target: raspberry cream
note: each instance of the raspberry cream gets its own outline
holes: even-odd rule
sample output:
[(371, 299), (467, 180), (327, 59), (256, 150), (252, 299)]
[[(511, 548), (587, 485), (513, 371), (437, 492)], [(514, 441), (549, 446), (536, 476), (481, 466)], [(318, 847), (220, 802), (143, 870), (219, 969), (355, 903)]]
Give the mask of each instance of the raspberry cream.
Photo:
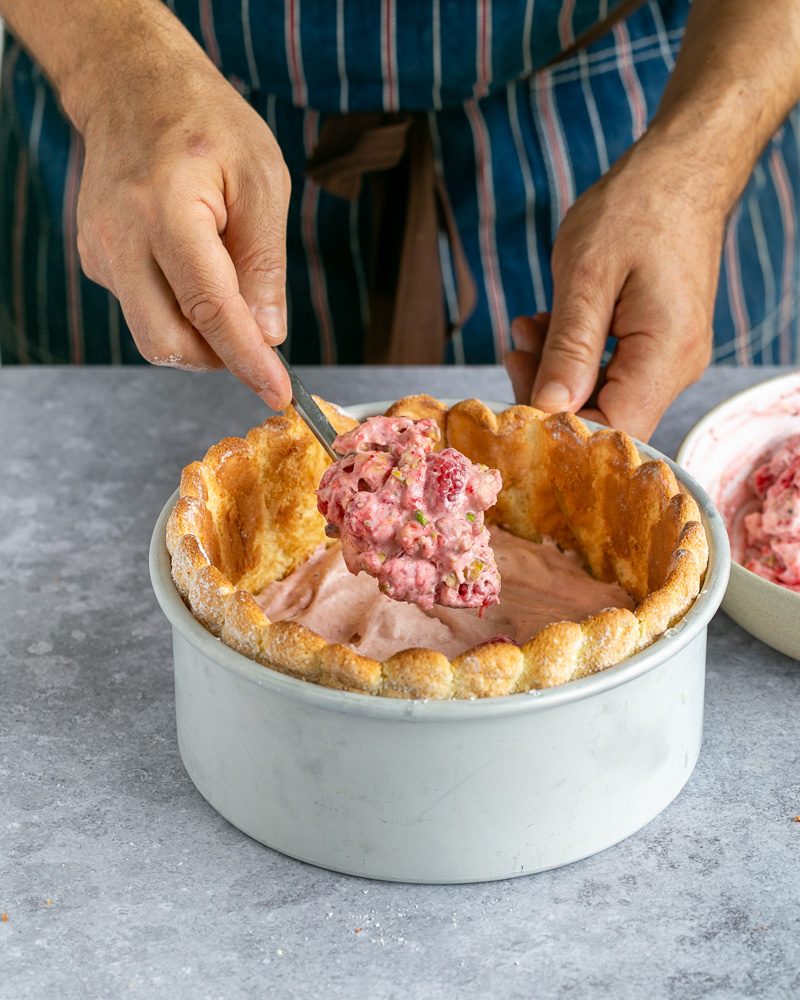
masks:
[(340, 537), (343, 562), (352, 574), (363, 572), (377, 579), (381, 595), (429, 610), (437, 605), (453, 608), (486, 608), (498, 602), (500, 579), (484, 520), (484, 511), (494, 504), (502, 484), (499, 472), (474, 463), (453, 448), (432, 451), (441, 434), (434, 420), (377, 416), (335, 439), (334, 449), (344, 457), (327, 470), (317, 491), (318, 507), (328, 523), (328, 533)]
[(747, 484), (751, 494), (743, 506), (744, 542), (743, 565), (768, 580), (793, 590), (800, 591), (800, 434), (785, 441), (768, 454), (748, 478)]
[(376, 588), (374, 582), (365, 575), (354, 576), (347, 570), (339, 543), (320, 551), (283, 580), (269, 585), (257, 599), (271, 621), (290, 620), (303, 624), (330, 642), (349, 645), (363, 655), (382, 660), (405, 648), (425, 647), (437, 650), (452, 658), (482, 642), (500, 637), (522, 644), (546, 624), (562, 620), (578, 621), (607, 607), (635, 608), (633, 600), (618, 584), (596, 581), (583, 567), (579, 556), (573, 552), (561, 552), (553, 542), (535, 543), (520, 539), (497, 527), (491, 527), (491, 543), (503, 582), (503, 599), (481, 615), (439, 605), (425, 612), (418, 605), (395, 602)]
[(690, 435), (679, 453), (679, 461), (705, 487), (725, 521), (735, 562), (771, 582), (795, 592), (800, 592), (800, 474), (798, 470), (800, 450), (800, 373), (795, 372), (762, 383), (731, 397), (705, 418)]

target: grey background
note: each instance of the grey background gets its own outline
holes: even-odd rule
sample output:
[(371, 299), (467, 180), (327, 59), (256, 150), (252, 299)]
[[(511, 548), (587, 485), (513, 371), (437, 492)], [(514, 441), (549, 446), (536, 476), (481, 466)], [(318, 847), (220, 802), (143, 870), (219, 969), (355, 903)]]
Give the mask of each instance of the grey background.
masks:
[[(157, 369), (4, 369), (0, 371), (0, 908), (0, 997), (331, 997), (784, 997), (800, 989), (800, 823), (798, 709), (799, 665), (761, 645), (720, 614), (711, 625), (704, 750), (690, 783), (674, 804), (636, 836), (607, 852), (564, 869), (502, 883), (452, 887), (385, 885), (333, 874), (284, 858), (241, 835), (205, 803), (183, 770), (175, 741), (169, 629), (150, 592), (146, 550), (156, 515), (177, 483), (181, 468), (222, 436), (244, 432), (265, 417), (260, 403), (226, 375), (193, 375)], [(311, 388), (344, 404), (416, 392), (509, 399), (509, 386), (500, 369), (339, 369), (304, 371)], [(716, 369), (675, 403), (652, 443), (672, 455), (689, 426), (717, 400), (775, 371)]]

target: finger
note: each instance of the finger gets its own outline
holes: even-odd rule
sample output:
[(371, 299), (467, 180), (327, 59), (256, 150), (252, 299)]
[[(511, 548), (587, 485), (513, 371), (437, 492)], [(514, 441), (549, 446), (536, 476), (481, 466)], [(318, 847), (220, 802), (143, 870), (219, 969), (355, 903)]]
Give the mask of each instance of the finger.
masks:
[(511, 325), (511, 331), (512, 341), (516, 349), (531, 352), (540, 357), (549, 325), (550, 313), (538, 313), (532, 316), (519, 316), (514, 319)]
[(118, 298), (128, 326), (142, 356), (153, 364), (175, 367), (193, 371), (205, 371), (222, 368), (224, 364), (208, 344), (193, 328), (181, 313), (171, 289), (156, 262), (149, 256), (136, 262), (127, 262), (110, 276), (111, 289)]
[(512, 340), (517, 350), (508, 353), (503, 360), (512, 385), (515, 401), (520, 404), (530, 404), (532, 390), (541, 356), (547, 328), (547, 314), (538, 314), (532, 317), (522, 316), (516, 318), (511, 325)]
[(554, 296), (552, 313), (533, 392), (533, 405), (548, 412), (575, 411), (585, 403), (594, 386), (621, 284), (612, 273), (598, 265), (578, 261), (556, 272), (554, 263)]
[(511, 381), (515, 402), (518, 404), (529, 405), (531, 397), (531, 393), (537, 370), (537, 363), (533, 354), (527, 351), (514, 351), (506, 354), (504, 358), (504, 364), (508, 375)]
[(655, 430), (666, 409), (675, 398), (694, 378), (693, 369), (687, 365), (686, 342), (680, 336), (656, 336), (646, 333), (636, 333), (619, 340), (607, 369), (606, 383), (597, 395), (597, 403), (603, 422), (646, 442)]
[(238, 182), (240, 186), (229, 191), (225, 244), (236, 270), (240, 292), (268, 342), (274, 345), (285, 340), (287, 332), (286, 299), (286, 226), (290, 187), (287, 171), (280, 160), (280, 170), (270, 169), (261, 176)]
[(586, 402), (586, 405), (579, 410), (577, 415), (582, 418), (602, 424), (609, 425), (608, 417), (600, 410), (598, 401), (600, 392), (607, 382), (607, 366), (601, 366), (595, 385), (592, 392)]
[(590, 395), (585, 404), (584, 409), (592, 409), (596, 410), (599, 406), (598, 399), (600, 393), (607, 380), (607, 366), (601, 366), (599, 370), (595, 384)]
[(153, 243), (154, 256), (169, 282), (182, 313), (237, 378), (260, 395), (267, 404), (277, 410), (287, 407), (291, 399), (291, 389), (285, 369), (267, 343), (248, 306), (239, 292), (238, 280), (233, 263), (219, 236), (213, 214), (205, 204), (197, 203), (192, 208), (165, 220)]

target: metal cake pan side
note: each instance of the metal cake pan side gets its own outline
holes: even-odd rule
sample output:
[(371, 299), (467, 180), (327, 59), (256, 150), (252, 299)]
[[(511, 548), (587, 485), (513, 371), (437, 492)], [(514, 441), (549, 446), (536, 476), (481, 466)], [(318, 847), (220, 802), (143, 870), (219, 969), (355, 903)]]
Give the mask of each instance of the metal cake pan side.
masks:
[[(330, 690), (271, 671), (225, 646), (194, 619), (172, 583), (164, 538), (172, 497), (159, 518), (151, 544), (151, 574), (157, 598), (172, 625), (179, 746), (189, 775), (207, 800), (235, 825), (258, 840), (290, 856), (349, 874), (400, 881), (465, 882), (505, 878), (566, 864), (615, 844), (648, 822), (678, 794), (694, 768), (701, 742), (707, 624), (721, 601), (729, 570), (727, 538), (721, 519), (701, 489), (673, 465), (680, 481), (699, 501), (710, 540), (710, 563), (703, 590), (684, 620), (647, 650), (601, 673), (548, 691), (468, 702), (403, 701)], [(380, 404), (350, 409), (358, 417), (377, 411)], [(641, 445), (648, 457), (659, 454)]]

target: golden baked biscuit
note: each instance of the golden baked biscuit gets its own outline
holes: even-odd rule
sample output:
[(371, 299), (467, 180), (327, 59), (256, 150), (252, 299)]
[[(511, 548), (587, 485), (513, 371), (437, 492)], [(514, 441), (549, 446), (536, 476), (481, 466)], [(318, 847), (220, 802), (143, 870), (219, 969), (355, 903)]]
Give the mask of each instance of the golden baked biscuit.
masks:
[[(317, 512), (315, 490), (330, 460), (294, 411), (269, 419), (242, 438), (225, 438), (182, 472), (180, 494), (167, 525), (167, 542), (175, 585), (196, 618), (226, 644), (267, 667), (328, 687), (390, 697), (436, 699), (493, 697), (555, 686), (610, 667), (646, 646), (684, 616), (699, 593), (708, 562), (707, 540), (696, 502), (680, 490), (672, 471), (664, 461), (643, 461), (631, 439), (621, 431), (589, 431), (580, 419), (570, 414), (549, 415), (528, 406), (513, 406), (497, 415), (475, 399), (448, 408), (429, 396), (412, 396), (393, 403), (387, 414), (434, 418), (442, 431), (442, 443), (502, 472), (503, 490), (486, 519), (525, 539), (553, 538), (562, 547), (578, 550), (594, 577), (619, 583), (637, 602), (636, 610), (606, 609), (577, 622), (558, 622), (545, 626), (520, 647), (504, 642), (480, 645), (451, 660), (432, 649), (408, 649), (379, 662), (342, 645), (331, 644), (304, 626), (288, 621), (271, 623), (254, 598), (267, 584), (283, 578), (326, 542), (324, 518)], [(339, 433), (354, 427), (356, 421), (320, 399), (320, 404)]]

